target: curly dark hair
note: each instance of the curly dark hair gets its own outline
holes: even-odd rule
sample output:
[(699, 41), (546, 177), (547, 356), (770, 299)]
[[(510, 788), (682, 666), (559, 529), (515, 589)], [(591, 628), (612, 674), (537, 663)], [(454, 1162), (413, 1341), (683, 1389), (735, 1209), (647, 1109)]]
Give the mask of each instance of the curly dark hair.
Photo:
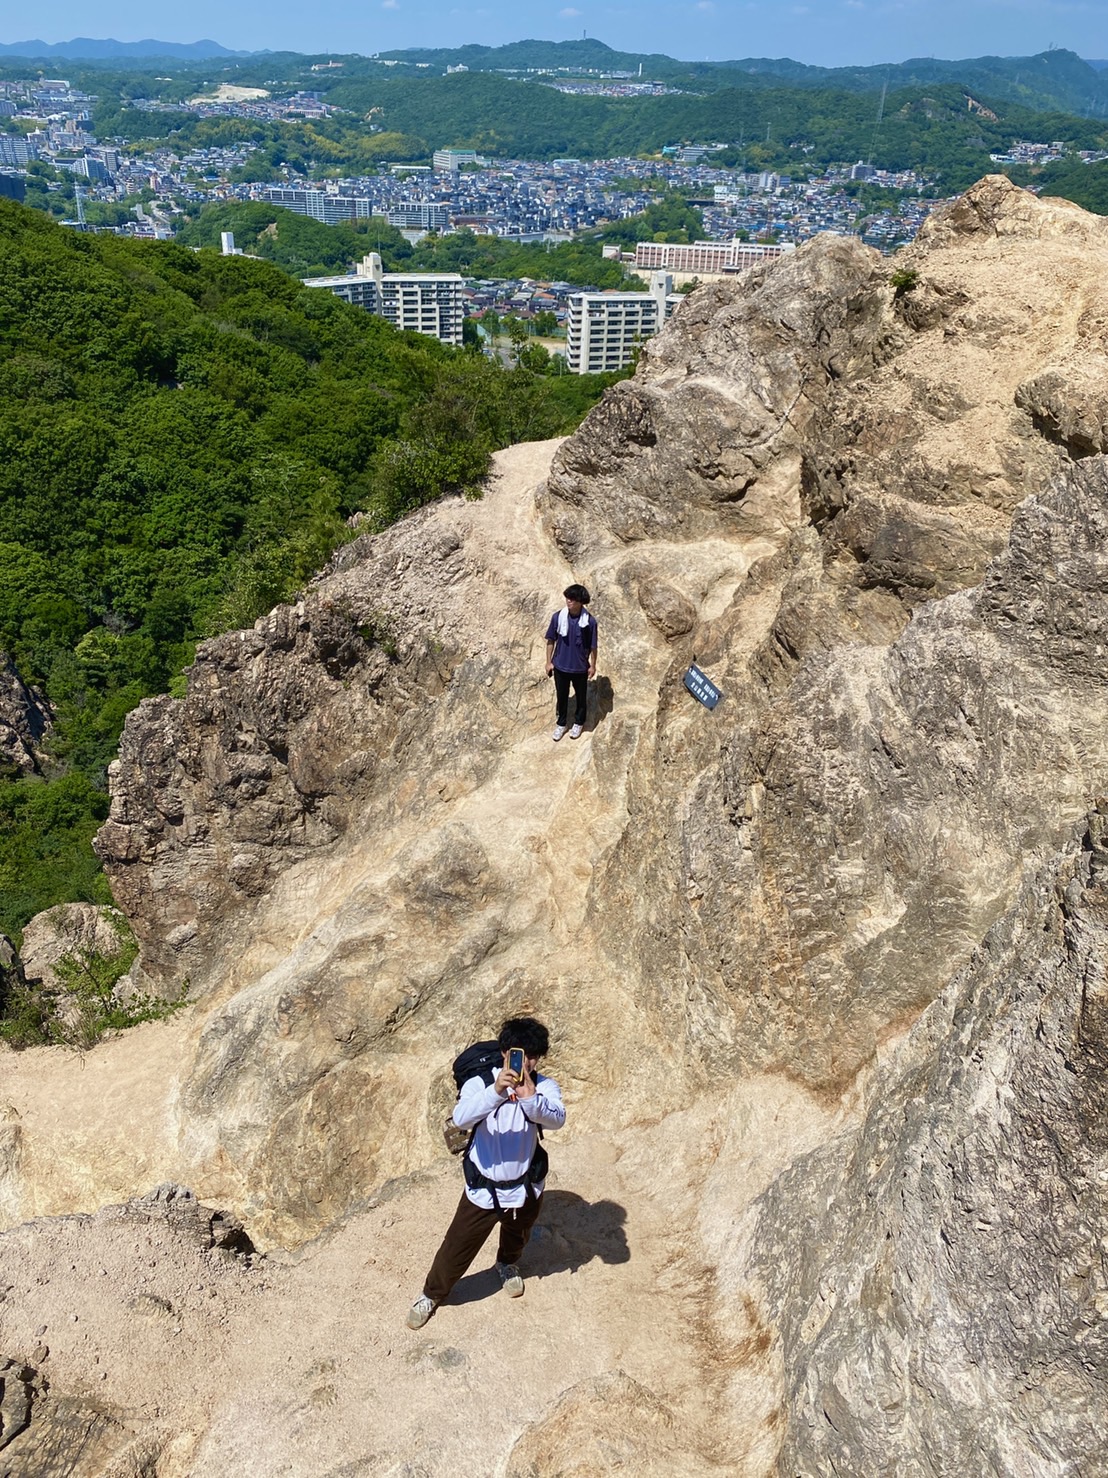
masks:
[(514, 1048), (522, 1048), (526, 1055), (538, 1058), (546, 1055), (549, 1049), (549, 1033), (547, 1027), (532, 1016), (506, 1019), (501, 1028), (498, 1037), (498, 1046), (503, 1052)]

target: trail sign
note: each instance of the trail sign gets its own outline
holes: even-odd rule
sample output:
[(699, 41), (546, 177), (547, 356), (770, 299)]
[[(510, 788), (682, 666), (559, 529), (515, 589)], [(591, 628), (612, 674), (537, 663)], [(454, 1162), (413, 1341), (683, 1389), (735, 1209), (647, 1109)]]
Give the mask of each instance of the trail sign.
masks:
[(694, 698), (709, 709), (714, 709), (722, 696), (721, 692), (696, 665), (692, 663), (684, 677), (684, 685)]

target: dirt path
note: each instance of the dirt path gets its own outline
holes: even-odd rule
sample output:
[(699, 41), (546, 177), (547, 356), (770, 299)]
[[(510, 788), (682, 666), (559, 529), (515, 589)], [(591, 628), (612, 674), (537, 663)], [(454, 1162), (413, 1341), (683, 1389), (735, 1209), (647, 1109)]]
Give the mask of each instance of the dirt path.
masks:
[[(524, 1475), (517, 1444), (537, 1441), (553, 1473), (615, 1471), (635, 1453), (635, 1472), (760, 1474), (770, 1471), (756, 1437), (728, 1431), (718, 1408), (722, 1384), (738, 1378), (756, 1391), (756, 1371), (740, 1330), (729, 1335), (705, 1298), (709, 1255), (719, 1268), (738, 1208), (767, 1183), (799, 1131), (822, 1137), (829, 1120), (793, 1089), (765, 1082), (715, 1102), (704, 1099), (655, 1127), (551, 1139), (552, 1171), (540, 1224), (524, 1259), (526, 1296), (507, 1299), (492, 1272), (492, 1240), (428, 1326), (414, 1334), (403, 1323), (461, 1190), (456, 1161), (396, 1184), (323, 1237), (292, 1254), (276, 1252), (252, 1264), (173, 1243), (162, 1225), (124, 1216), (59, 1219), (17, 1229), (0, 1240), (7, 1299), (0, 1300), (0, 1350), (36, 1361), (57, 1392), (122, 1418), (111, 1450), (121, 1452), (138, 1432), (166, 1447), (157, 1478), (218, 1478), (229, 1472), (259, 1478), (333, 1478), (349, 1475)], [(658, 1420), (658, 1467), (643, 1467), (642, 1426)], [(89, 1460), (81, 1478), (114, 1471)]]

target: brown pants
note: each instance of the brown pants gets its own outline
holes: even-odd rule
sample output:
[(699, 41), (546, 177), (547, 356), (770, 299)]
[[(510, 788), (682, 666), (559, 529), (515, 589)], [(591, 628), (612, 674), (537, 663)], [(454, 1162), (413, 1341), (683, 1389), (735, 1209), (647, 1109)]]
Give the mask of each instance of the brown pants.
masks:
[(529, 1195), (522, 1207), (486, 1211), (474, 1205), (464, 1192), (425, 1282), (423, 1292), (437, 1304), (444, 1301), (457, 1281), (467, 1270), (496, 1223), (500, 1226), (497, 1261), (515, 1265), (528, 1241), (543, 1199)]

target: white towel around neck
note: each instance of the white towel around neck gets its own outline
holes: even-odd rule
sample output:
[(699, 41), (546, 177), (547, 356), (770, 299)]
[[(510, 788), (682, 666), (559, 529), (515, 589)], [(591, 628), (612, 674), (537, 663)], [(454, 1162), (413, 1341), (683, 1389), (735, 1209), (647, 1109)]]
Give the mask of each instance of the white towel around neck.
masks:
[[(569, 626), (569, 613), (567, 607), (563, 607), (559, 613), (558, 622), (558, 629), (559, 637), (564, 639), (568, 636)], [(578, 619), (578, 625), (583, 629), (587, 628), (589, 621), (589, 615), (587, 609), (582, 609), (581, 615)]]

